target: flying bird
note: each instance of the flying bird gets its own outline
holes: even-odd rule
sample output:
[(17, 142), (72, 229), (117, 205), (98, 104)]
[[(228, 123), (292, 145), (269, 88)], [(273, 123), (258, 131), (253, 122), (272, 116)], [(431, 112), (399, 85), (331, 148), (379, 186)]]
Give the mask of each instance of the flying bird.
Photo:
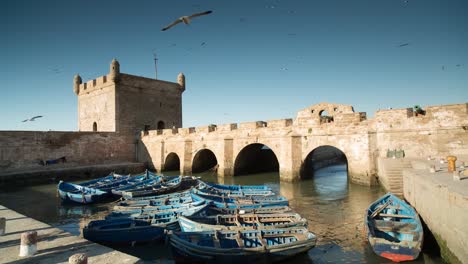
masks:
[(183, 16), (179, 18), (169, 25), (163, 28), (162, 31), (167, 31), (165, 30), (169, 29), (174, 26), (182, 22), (187, 25), (190, 24), (191, 19), (195, 18), (196, 17), (206, 15), (212, 13), (211, 9), (210, 11), (207, 11), (190, 15), (191, 16)]
[(34, 117), (27, 119), (26, 119), (21, 122), (34, 121), (38, 118), (44, 117), (42, 116), (34, 116)]
[(397, 47), (402, 47), (407, 46), (410, 44), (408, 43), (404, 43), (402, 44), (401, 44)]
[(44, 116), (35, 116), (30, 119), (28, 120), (30, 121), (34, 121), (38, 118), (42, 118)]

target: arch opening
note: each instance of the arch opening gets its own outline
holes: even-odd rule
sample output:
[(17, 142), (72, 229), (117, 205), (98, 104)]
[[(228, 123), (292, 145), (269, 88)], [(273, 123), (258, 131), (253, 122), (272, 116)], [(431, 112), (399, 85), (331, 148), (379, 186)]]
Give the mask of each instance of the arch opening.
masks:
[(93, 132), (97, 132), (97, 124), (95, 121), (93, 124)]
[(267, 146), (263, 144), (255, 143), (247, 146), (242, 149), (236, 158), (234, 165), (234, 176), (260, 173), (265, 172), (279, 172), (279, 163), (277, 158), (274, 152)]
[(164, 167), (164, 171), (180, 171), (180, 161), (179, 157), (176, 153), (172, 152), (166, 157)]
[(333, 116), (329, 114), (326, 110), (323, 110), (319, 112), (320, 118), (320, 123), (329, 123), (334, 121)]
[(327, 146), (321, 146), (310, 152), (304, 161), (301, 171), (301, 178), (306, 179), (308, 178), (313, 180), (313, 184), (314, 192), (318, 194), (322, 199), (331, 200), (341, 199), (347, 196), (348, 192), (348, 164), (346, 156), (341, 150), (335, 147), (326, 145)]
[(340, 166), (345, 168), (347, 173), (347, 164), (348, 164), (346, 156), (341, 150), (333, 146), (325, 145), (316, 148), (308, 154), (303, 163), (301, 171), (301, 178), (305, 179), (314, 177), (317, 171), (324, 168), (329, 167), (336, 166)]
[(161, 129), (165, 129), (165, 123), (163, 121), (159, 121), (157, 124), (157, 128), (158, 130)]
[(194, 157), (192, 165), (192, 173), (200, 173), (205, 172), (211, 170), (216, 170), (218, 163), (217, 159), (215, 155), (211, 150), (207, 149), (203, 149), (199, 151), (198, 151), (196, 155)]

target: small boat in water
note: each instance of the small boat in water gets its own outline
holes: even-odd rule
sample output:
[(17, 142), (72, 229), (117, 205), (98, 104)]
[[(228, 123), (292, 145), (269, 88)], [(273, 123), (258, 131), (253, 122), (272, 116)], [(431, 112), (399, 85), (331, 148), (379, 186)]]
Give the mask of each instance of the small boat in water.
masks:
[(180, 215), (187, 216), (203, 216), (207, 215), (207, 210), (210, 204), (205, 201), (198, 201), (193, 203), (175, 206), (165, 206), (160, 208), (160, 210), (147, 211), (143, 210), (129, 211), (116, 211), (109, 213), (106, 217), (106, 219), (121, 218), (125, 218), (144, 219), (150, 221), (157, 221), (158, 219), (170, 217), (176, 217)]
[(83, 228), (82, 232), (84, 238), (98, 243), (115, 244), (125, 244), (139, 242), (137, 243), (149, 242), (159, 240), (164, 237), (164, 227), (162, 226), (154, 225), (150, 222), (143, 220), (137, 220), (129, 218), (120, 218), (122, 219), (100, 220), (91, 221), (88, 225)]
[(264, 214), (288, 213), (292, 211), (292, 209), (288, 206), (272, 206), (256, 208), (233, 208), (219, 207), (213, 206), (208, 210), (212, 213), (208, 213), (211, 215), (222, 214), (247, 214), (251, 213)]
[(264, 185), (227, 185), (210, 183), (199, 180), (199, 183), (196, 188), (200, 190), (207, 191), (214, 194), (222, 195), (226, 195), (232, 197), (255, 196), (265, 196), (274, 195), (273, 191), (268, 187)]
[(421, 250), (423, 242), (423, 230), (421, 222), (415, 209), (391, 193), (388, 193), (372, 203), (366, 211), (366, 217), (365, 221), (368, 240), (374, 252), (379, 255), (396, 262), (415, 260), (418, 256)]
[(134, 208), (130, 208), (127, 210), (116, 210), (108, 214), (107, 218), (118, 217), (130, 217), (133, 215), (146, 214), (157, 213), (163, 211), (170, 211), (168, 210), (180, 211), (187, 210), (192, 208), (206, 203), (206, 201), (202, 200), (198, 201), (194, 201), (185, 203), (181, 203), (170, 205), (165, 205), (146, 207)]
[(87, 204), (96, 202), (108, 197), (108, 192), (97, 189), (86, 187), (76, 184), (69, 183), (60, 181), (57, 187), (60, 198), (64, 201), (70, 201), (83, 204)]
[(307, 220), (296, 213), (281, 213), (279, 214), (265, 214), (221, 215), (198, 217), (190, 217), (190, 219), (182, 216), (179, 217), (179, 224), (182, 231), (189, 232), (219, 230), (235, 230), (252, 229), (275, 228), (284, 228), (301, 226), (306, 227), (307, 225)]
[(265, 229), (251, 230), (224, 230), (197, 232), (169, 232), (170, 244), (174, 259), (177, 263), (181, 262), (192, 263), (221, 263), (225, 264), (232, 263), (254, 263), (256, 264), (277, 262), (307, 251), (315, 246), (316, 242), (316, 236), (303, 227), (298, 228)]
[(163, 180), (162, 176), (159, 176), (149, 172), (148, 170), (144, 175), (138, 175), (131, 178), (126, 182), (124, 182), (118, 186), (114, 186), (111, 191), (113, 195), (122, 196), (123, 192), (128, 191), (136, 190), (151, 186), (158, 184)]
[(289, 206), (289, 201), (285, 197), (279, 196), (260, 196), (238, 197), (234, 197), (222, 196), (206, 193), (194, 188), (191, 195), (197, 200), (204, 199), (212, 203), (216, 207), (220, 208), (239, 209), (256, 209), (264, 207), (275, 206)]
[(195, 201), (197, 201), (191, 196), (189, 192), (187, 195), (178, 197), (170, 198), (165, 198), (150, 200), (140, 200), (136, 203), (127, 203), (128, 200), (126, 201), (119, 202), (113, 209), (116, 211), (125, 211), (145, 208), (146, 209), (156, 208), (157, 207), (167, 205), (175, 205), (191, 203)]
[(122, 196), (126, 199), (130, 199), (134, 197), (138, 197), (154, 195), (163, 194), (174, 192), (182, 185), (183, 176), (176, 176), (178, 177), (168, 179), (165, 177), (162, 181), (155, 184), (150, 185), (139, 188), (128, 190), (122, 192)]

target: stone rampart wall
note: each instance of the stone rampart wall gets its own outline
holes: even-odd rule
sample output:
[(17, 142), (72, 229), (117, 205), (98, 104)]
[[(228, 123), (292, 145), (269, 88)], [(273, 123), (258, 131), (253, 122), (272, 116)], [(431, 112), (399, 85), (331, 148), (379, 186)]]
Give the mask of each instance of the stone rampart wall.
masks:
[(135, 149), (135, 138), (131, 136), (123, 135), (113, 132), (58, 132), (54, 131), (50, 132), (28, 131), (0, 131), (0, 172), (3, 172), (22, 169), (32, 169), (42, 167), (40, 161), (57, 159), (61, 157), (66, 157), (67, 165), (71, 165), (103, 164), (113, 162), (133, 162), (136, 160)]

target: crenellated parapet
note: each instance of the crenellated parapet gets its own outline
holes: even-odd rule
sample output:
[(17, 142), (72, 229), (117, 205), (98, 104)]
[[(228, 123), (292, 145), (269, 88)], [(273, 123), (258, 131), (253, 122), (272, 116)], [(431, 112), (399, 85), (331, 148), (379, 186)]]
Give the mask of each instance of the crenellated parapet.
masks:
[(120, 69), (120, 63), (114, 58), (110, 65), (108, 74), (83, 83), (79, 75), (75, 76), (73, 90), (78, 97), (78, 126), (80, 131), (115, 131), (134, 134), (142, 130), (146, 131), (171, 127), (182, 128), (182, 94), (185, 89), (185, 75), (179, 74), (176, 82), (171, 82), (122, 73)]

